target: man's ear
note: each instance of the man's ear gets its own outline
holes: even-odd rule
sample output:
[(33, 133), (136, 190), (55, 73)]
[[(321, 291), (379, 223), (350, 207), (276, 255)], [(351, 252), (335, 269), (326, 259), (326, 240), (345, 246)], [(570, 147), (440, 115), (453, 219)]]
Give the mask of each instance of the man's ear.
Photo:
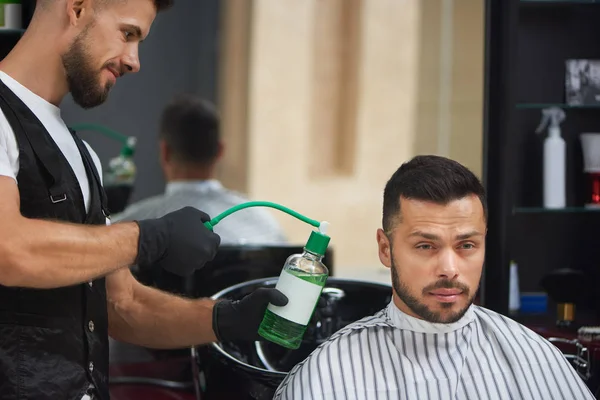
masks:
[(223, 142), (219, 142), (217, 154), (215, 158), (216, 160), (220, 160), (223, 156), (225, 150), (225, 146)]
[(92, 7), (91, 0), (66, 0), (66, 11), (68, 16), (69, 24), (73, 26), (82, 25), (82, 21), (86, 21), (92, 14), (91, 5)]
[(390, 241), (385, 233), (382, 229), (378, 229), (377, 233), (378, 253), (380, 261), (386, 268), (391, 268), (392, 264), (392, 258)]

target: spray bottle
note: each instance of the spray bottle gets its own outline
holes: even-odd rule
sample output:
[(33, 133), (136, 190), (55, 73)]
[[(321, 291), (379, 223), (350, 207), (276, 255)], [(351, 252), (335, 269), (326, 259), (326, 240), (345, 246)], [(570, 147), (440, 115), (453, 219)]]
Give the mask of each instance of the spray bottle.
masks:
[(226, 211), (204, 224), (211, 230), (221, 219), (234, 212), (247, 207), (260, 206), (272, 207), (285, 212), (319, 229), (319, 231), (312, 231), (302, 253), (289, 256), (284, 265), (279, 277), (276, 288), (288, 298), (288, 303), (282, 307), (269, 304), (259, 328), (259, 335), (270, 341), (290, 349), (295, 349), (299, 348), (310, 320), (318, 303), (319, 298), (328, 278), (329, 271), (322, 261), (330, 241), (327, 231), (329, 223), (325, 221), (320, 222), (308, 218), (294, 211), (275, 203), (255, 201), (241, 204)]
[(132, 136), (127, 136), (102, 125), (87, 123), (82, 123), (71, 126), (71, 129), (77, 131), (92, 131), (100, 133), (105, 136), (121, 143), (122, 147), (119, 155), (109, 160), (107, 167), (103, 173), (103, 183), (108, 199), (108, 209), (113, 213), (117, 213), (125, 209), (133, 190), (137, 172), (133, 157), (135, 152), (136, 138)]
[(302, 254), (291, 255), (286, 261), (279, 278), (276, 288), (288, 297), (288, 305), (280, 307), (269, 304), (259, 330), (259, 335), (286, 348), (295, 349), (299, 348), (308, 324), (313, 314), (319, 298), (328, 278), (329, 271), (322, 261), (330, 239), (326, 234), (325, 223), (321, 223), (320, 232), (312, 231)]
[(544, 207), (552, 209), (563, 208), (566, 206), (566, 144), (563, 138), (561, 137), (560, 124), (565, 118), (565, 114), (563, 110), (557, 107), (550, 107), (542, 110), (543, 117), (535, 133), (541, 133), (548, 124), (548, 137), (544, 140), (543, 181), (543, 194)]
[(133, 158), (135, 149), (136, 139), (135, 137), (129, 137), (126, 143), (121, 150), (120, 154), (109, 161), (107, 170), (105, 171), (104, 178), (104, 182), (105, 186), (112, 186), (132, 188), (134, 184), (136, 175), (136, 167)]

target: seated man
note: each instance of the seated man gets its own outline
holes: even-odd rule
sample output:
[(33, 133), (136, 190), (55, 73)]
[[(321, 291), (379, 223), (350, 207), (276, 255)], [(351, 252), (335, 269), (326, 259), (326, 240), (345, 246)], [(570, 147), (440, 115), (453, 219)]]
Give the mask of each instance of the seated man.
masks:
[[(211, 104), (191, 95), (180, 95), (167, 105), (163, 112), (159, 129), (160, 161), (167, 182), (165, 193), (130, 205), (121, 213), (113, 216), (113, 221), (119, 221), (161, 217), (170, 212), (187, 206), (191, 206), (202, 210), (213, 218), (227, 209), (249, 200), (242, 195), (226, 189), (214, 177), (216, 166), (223, 153), (224, 147), (220, 137), (219, 118), (215, 109)], [(286, 239), (282, 229), (267, 209), (254, 207), (239, 211), (227, 217), (214, 227), (214, 232), (221, 236), (221, 245), (234, 244), (278, 244), (285, 243)]]
[(376, 231), (380, 261), (391, 270), (393, 301), (385, 308), (374, 315), (362, 319), (338, 331), (302, 362), (293, 368), (277, 390), (274, 399), (517, 399), (595, 399), (559, 350), (539, 335), (511, 319), (472, 303), (479, 284), (484, 260), (487, 212), (484, 188), (474, 174), (458, 163), (438, 156), (420, 156), (400, 166), (385, 186), (383, 205), (383, 228)]

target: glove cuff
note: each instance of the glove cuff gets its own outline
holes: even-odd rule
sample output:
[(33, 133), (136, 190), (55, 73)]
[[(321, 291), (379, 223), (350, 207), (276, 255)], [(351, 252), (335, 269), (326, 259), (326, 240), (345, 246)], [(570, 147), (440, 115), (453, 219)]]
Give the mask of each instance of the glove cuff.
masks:
[(149, 219), (136, 221), (139, 227), (138, 251), (135, 264), (141, 267), (152, 265), (163, 257), (168, 247), (168, 229), (163, 219)]
[(223, 307), (227, 307), (228, 300), (219, 300), (213, 305), (212, 323), (212, 327), (218, 342), (222, 342), (223, 340), (222, 333), (219, 326), (219, 320), (222, 316)]

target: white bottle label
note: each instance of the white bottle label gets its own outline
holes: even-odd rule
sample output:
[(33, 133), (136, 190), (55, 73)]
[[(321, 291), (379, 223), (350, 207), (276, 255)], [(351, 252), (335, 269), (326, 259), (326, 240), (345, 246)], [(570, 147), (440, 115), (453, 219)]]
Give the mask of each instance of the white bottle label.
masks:
[(284, 294), (288, 299), (288, 304), (282, 307), (276, 306), (269, 303), (268, 310), (281, 317), (301, 325), (307, 325), (311, 317), (323, 287), (313, 283), (308, 282), (295, 276), (287, 271), (283, 270), (279, 278), (276, 288)]

